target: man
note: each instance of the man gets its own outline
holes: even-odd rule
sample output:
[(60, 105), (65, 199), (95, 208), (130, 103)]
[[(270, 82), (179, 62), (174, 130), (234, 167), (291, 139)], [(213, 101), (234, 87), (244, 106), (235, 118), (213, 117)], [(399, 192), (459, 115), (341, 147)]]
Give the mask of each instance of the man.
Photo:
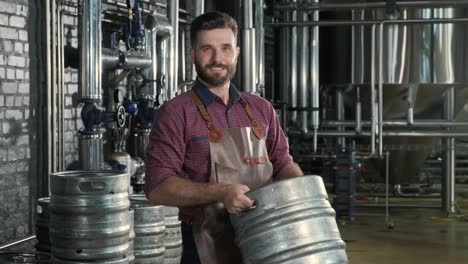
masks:
[(254, 202), (244, 194), (250, 190), (258, 188), (275, 180), (304, 175), (299, 167), (293, 162), (285, 136), (279, 125), (278, 118), (270, 103), (263, 98), (246, 93), (240, 93), (230, 81), (235, 73), (239, 49), (237, 45), (237, 24), (233, 18), (225, 14), (217, 12), (210, 12), (197, 17), (191, 24), (191, 44), (190, 53), (192, 61), (195, 65), (198, 77), (191, 91), (178, 96), (162, 106), (153, 125), (146, 157), (146, 180), (145, 191), (150, 202), (154, 204), (178, 206), (180, 210), (184, 251), (181, 263), (215, 263), (220, 264), (241, 263), (240, 254), (233, 241), (232, 227), (229, 222), (228, 213), (237, 214), (252, 207)]

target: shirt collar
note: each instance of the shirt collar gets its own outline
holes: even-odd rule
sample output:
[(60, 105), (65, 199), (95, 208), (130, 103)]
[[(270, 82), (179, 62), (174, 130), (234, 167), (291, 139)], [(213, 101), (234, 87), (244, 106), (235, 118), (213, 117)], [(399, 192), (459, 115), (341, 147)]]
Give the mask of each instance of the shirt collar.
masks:
[[(197, 78), (192, 88), (202, 101), (206, 107), (210, 106), (214, 101), (217, 97), (214, 93), (210, 91), (206, 85), (199, 81), (199, 79)], [(233, 104), (241, 99), (241, 95), (235, 85), (231, 82), (229, 87), (230, 101), (229, 105)]]

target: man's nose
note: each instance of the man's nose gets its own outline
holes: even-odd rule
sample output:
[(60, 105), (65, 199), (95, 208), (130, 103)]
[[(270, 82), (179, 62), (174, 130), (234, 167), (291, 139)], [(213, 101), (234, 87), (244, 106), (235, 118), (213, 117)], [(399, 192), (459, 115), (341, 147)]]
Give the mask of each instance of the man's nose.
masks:
[(224, 62), (224, 54), (221, 50), (217, 49), (213, 52), (213, 56), (212, 58), (213, 62), (220, 63)]

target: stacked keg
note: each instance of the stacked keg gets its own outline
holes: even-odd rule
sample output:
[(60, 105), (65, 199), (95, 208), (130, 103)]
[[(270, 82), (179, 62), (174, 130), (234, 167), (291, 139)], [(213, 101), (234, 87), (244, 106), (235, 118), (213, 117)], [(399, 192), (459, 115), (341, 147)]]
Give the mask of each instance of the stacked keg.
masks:
[(151, 206), (143, 195), (130, 195), (131, 207), (134, 211), (134, 233), (135, 231), (134, 246), (135, 264), (163, 264), (165, 251), (164, 240), (165, 231), (163, 206)]
[(51, 250), (54, 263), (74, 264), (78, 263), (123, 264), (128, 262), (130, 223), (128, 191), (129, 185), (127, 173), (96, 171), (69, 171), (52, 174), (50, 180), (51, 189), (50, 206), (50, 228)]
[(341, 264), (348, 263), (347, 256), (345, 250), (345, 244), (342, 240), (335, 219), (335, 212), (328, 202), (328, 198), (322, 178), (318, 176), (305, 176), (277, 182), (248, 193), (247, 196), (254, 200), (256, 204), (253, 209), (237, 215), (231, 215), (231, 219), (236, 235), (236, 240), (242, 252), (243, 264), (271, 264), (275, 263), (290, 264), (322, 264), (326, 263)]
[(183, 247), (182, 246), (181, 223), (178, 216), (179, 212), (178, 207), (173, 207), (165, 206), (163, 210), (164, 210), (164, 220), (166, 229), (164, 239), (164, 243), (166, 251), (164, 259), (164, 264), (179, 264), (181, 259)]
[(50, 253), (50, 247), (49, 224), (49, 218), (50, 214), (49, 212), (50, 198), (48, 197), (38, 199), (37, 204), (36, 230), (36, 241), (35, 247), (36, 251)]

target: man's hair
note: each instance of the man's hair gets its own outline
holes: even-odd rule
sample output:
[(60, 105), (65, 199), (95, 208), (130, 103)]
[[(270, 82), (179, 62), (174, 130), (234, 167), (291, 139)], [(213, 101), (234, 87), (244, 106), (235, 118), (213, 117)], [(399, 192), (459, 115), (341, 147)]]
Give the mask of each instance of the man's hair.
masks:
[(192, 21), (191, 26), (190, 34), (192, 47), (196, 46), (198, 32), (206, 30), (218, 29), (229, 28), (231, 29), (233, 33), (235, 38), (237, 38), (238, 31), (238, 27), (236, 21), (232, 17), (225, 13), (217, 12), (209, 12), (199, 16)]

